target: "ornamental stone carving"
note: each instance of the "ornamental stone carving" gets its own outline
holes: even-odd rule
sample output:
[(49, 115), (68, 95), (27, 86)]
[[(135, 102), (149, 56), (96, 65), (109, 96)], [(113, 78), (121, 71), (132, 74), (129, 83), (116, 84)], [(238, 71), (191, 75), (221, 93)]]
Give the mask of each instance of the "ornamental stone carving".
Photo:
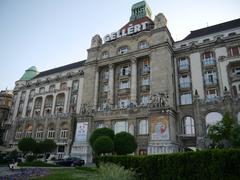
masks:
[(97, 47), (101, 45), (102, 45), (102, 37), (101, 39), (100, 35), (96, 34), (98, 35), (93, 36), (91, 42), (91, 48)]
[(167, 26), (167, 20), (163, 13), (159, 13), (159, 14), (155, 16), (154, 22), (155, 26), (154, 24), (154, 29), (156, 29), (161, 28)]
[(151, 108), (168, 107), (168, 95), (163, 93), (157, 93), (155, 94), (150, 97), (150, 101), (149, 106)]

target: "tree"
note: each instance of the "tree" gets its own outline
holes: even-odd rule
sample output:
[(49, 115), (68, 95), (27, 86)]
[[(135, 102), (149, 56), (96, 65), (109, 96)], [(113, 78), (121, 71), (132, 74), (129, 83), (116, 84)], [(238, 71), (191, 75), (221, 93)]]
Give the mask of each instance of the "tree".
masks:
[(134, 136), (129, 133), (125, 132), (121, 132), (117, 134), (116, 134), (114, 138), (114, 142), (115, 152), (119, 155), (124, 155), (132, 153), (136, 150), (137, 146), (137, 144)]
[(106, 136), (113, 140), (114, 136), (114, 131), (112, 129), (108, 128), (98, 128), (100, 129), (96, 129), (91, 135), (89, 141), (92, 148), (93, 148), (94, 144), (94, 143), (99, 137)]
[(240, 125), (238, 125), (234, 127), (232, 131), (232, 135), (230, 140), (233, 147), (240, 148)]
[(34, 139), (30, 138), (25, 138), (21, 139), (18, 143), (18, 149), (23, 152), (23, 156), (25, 156), (27, 153), (35, 151), (34, 150), (36, 145), (36, 141)]
[(106, 136), (102, 136), (98, 138), (94, 141), (93, 148), (94, 152), (99, 155), (100, 154), (110, 153), (113, 152), (114, 148), (114, 144), (112, 139), (110, 137)]
[(229, 112), (225, 113), (223, 119), (214, 125), (210, 126), (208, 130), (208, 136), (212, 141), (211, 147), (215, 148), (219, 148), (230, 147), (231, 145), (232, 134), (234, 127), (234, 121), (231, 117)]
[(53, 152), (56, 148), (57, 146), (55, 142), (54, 141), (54, 140), (49, 139), (45, 139), (45, 140), (39, 143), (39, 147), (43, 148), (42, 149), (42, 153), (46, 153), (45, 154)]
[(37, 155), (37, 154), (41, 154), (44, 153), (43, 148), (43, 144), (41, 140), (40, 142), (36, 142), (35, 149), (34, 147), (33, 153)]

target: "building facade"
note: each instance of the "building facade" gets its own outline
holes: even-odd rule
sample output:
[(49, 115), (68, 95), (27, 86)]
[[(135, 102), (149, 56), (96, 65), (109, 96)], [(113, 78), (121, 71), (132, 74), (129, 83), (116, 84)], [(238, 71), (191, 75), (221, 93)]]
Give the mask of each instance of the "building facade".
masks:
[(35, 67), (28, 69), (20, 80), (16, 82), (14, 93), (13, 104), (9, 118), (11, 125), (7, 138), (9, 145), (16, 145), (19, 139), (23, 137), (32, 137), (39, 141), (46, 138), (54, 139), (58, 146), (56, 153), (59, 158), (66, 154), (79, 155), (87, 161), (91, 161), (91, 149), (88, 143), (88, 138), (94, 129), (104, 127), (112, 128), (117, 133), (123, 131), (128, 132), (135, 136), (138, 144), (136, 154), (153, 154), (177, 152), (189, 148), (196, 148), (203, 149), (208, 147), (207, 129), (209, 125), (213, 124), (220, 120), (225, 112), (230, 112), (236, 121), (236, 123), (240, 121), (240, 19), (235, 20), (193, 31), (182, 40), (175, 43), (167, 27), (167, 20), (161, 12), (151, 20), (151, 11), (147, 3), (143, 1), (133, 5), (129, 22), (118, 31), (107, 35), (102, 39), (99, 35), (93, 36), (86, 60), (38, 73)]

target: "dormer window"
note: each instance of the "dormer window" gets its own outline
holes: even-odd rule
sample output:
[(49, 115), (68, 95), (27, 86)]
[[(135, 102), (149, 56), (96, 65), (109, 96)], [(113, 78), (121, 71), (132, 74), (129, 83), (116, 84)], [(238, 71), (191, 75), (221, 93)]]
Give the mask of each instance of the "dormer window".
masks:
[(139, 49), (144, 49), (149, 47), (149, 46), (147, 42), (148, 41), (141, 41), (139, 44)]
[(124, 54), (128, 52), (128, 47), (126, 46), (122, 46), (124, 47), (120, 47), (118, 50), (118, 54)]
[(235, 36), (236, 34), (236, 32), (231, 32), (233, 33), (229, 33), (228, 36)]
[(104, 51), (102, 54), (102, 59), (108, 58), (109, 56), (109, 52), (108, 51)]

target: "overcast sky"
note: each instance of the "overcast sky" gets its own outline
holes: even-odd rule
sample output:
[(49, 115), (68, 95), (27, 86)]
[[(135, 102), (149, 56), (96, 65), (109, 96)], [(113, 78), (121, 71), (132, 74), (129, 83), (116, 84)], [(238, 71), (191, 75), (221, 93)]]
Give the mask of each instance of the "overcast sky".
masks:
[[(140, 0), (123, 0), (119, 1), (109, 0), (12, 0), (0, 0), (0, 74), (0, 90), (13, 89), (15, 81), (19, 80), (26, 69), (32, 66), (36, 66), (40, 72), (42, 71), (86, 59), (87, 55), (87, 50), (90, 46), (92, 36), (98, 34), (102, 37), (107, 34), (116, 31), (128, 22), (131, 14), (131, 6)], [(199, 1), (195, 0), (146, 0), (152, 10), (152, 20), (159, 12), (164, 13), (168, 21), (168, 27), (175, 41), (183, 39), (190, 31), (235, 19), (240, 18), (240, 0), (203, 0)]]

